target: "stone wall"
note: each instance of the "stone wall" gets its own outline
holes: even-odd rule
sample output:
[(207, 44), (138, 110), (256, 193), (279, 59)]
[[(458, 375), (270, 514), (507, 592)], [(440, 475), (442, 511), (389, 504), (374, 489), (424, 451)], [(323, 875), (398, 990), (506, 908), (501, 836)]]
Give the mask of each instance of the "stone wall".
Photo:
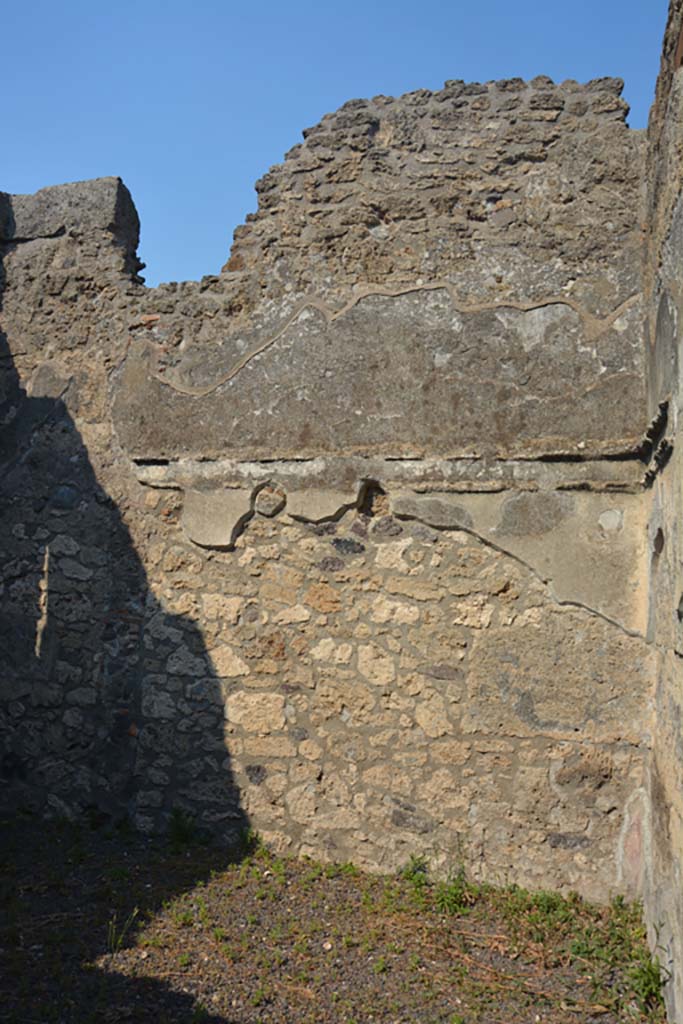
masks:
[(649, 533), (652, 552), (650, 570), (651, 587), (650, 638), (657, 651), (657, 672), (655, 740), (649, 775), (649, 787), (652, 812), (647, 857), (646, 907), (652, 943), (672, 976), (665, 990), (672, 1021), (683, 1020), (683, 879), (680, 866), (683, 853), (683, 748), (681, 662), (683, 655), (683, 547), (680, 524), (683, 464), (681, 460), (681, 413), (683, 398), (679, 349), (683, 300), (683, 170), (680, 129), (683, 122), (683, 76), (681, 69), (683, 2), (676, 0), (671, 4), (656, 98), (650, 120), (648, 223), (650, 227), (647, 288), (649, 386), (651, 409), (665, 402), (666, 420), (660, 443), (660, 460), (665, 467), (654, 482)]
[(351, 103), (327, 118), (259, 184), (260, 211), (240, 230), (223, 275), (147, 290), (137, 275), (137, 216), (117, 178), (58, 187), (27, 197), (3, 197), (3, 292), (2, 607), (6, 679), (3, 802), (58, 814), (128, 814), (145, 830), (163, 829), (176, 806), (225, 839), (250, 822), (276, 848), (391, 871), (421, 852), (443, 873), (463, 863), (474, 877), (577, 890), (598, 899), (642, 888), (655, 659), (647, 595), (649, 483), (661, 425), (648, 408), (641, 295), (644, 139), (626, 127), (619, 82), (609, 79), (582, 85), (540, 79), (465, 86)]

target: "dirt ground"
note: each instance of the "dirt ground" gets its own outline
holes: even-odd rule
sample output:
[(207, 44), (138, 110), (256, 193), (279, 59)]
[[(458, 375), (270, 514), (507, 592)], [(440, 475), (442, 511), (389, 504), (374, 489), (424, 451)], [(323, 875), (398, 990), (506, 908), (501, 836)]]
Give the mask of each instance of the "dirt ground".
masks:
[(350, 865), (330, 865), (276, 858), (250, 838), (238, 852), (199, 843), (190, 822), (178, 819), (169, 839), (152, 842), (122, 830), (24, 820), (2, 821), (0, 864), (0, 1021), (16, 1024), (117, 1024), (121, 1022), (208, 1022), (212, 1024), (483, 1024), (613, 1024), (665, 1020), (660, 997), (660, 975), (645, 946), (639, 907), (616, 901), (609, 907), (590, 906), (576, 897), (470, 885), (458, 872), (446, 883), (432, 883), (425, 863), (414, 859), (399, 877), (364, 876)]

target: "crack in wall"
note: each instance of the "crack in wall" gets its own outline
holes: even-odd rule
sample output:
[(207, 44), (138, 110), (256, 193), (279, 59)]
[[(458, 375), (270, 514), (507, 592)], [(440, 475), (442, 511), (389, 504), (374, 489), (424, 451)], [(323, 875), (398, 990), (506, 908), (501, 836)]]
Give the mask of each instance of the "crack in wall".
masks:
[(619, 317), (639, 300), (641, 293), (634, 293), (607, 316), (599, 319), (579, 303), (567, 296), (550, 296), (530, 303), (508, 300), (497, 302), (465, 304), (460, 302), (453, 286), (447, 282), (433, 282), (399, 289), (389, 289), (367, 285), (358, 287), (355, 295), (337, 311), (316, 297), (307, 298), (298, 303), (281, 328), (270, 338), (246, 354), (227, 372), (210, 385), (202, 387), (195, 387), (168, 379), (157, 369), (151, 372), (151, 377), (173, 390), (189, 397), (206, 397), (234, 379), (250, 362), (273, 346), (292, 325), (305, 309), (315, 309), (323, 315), (328, 325), (340, 319), (365, 298), (376, 296), (390, 298), (397, 298), (403, 295), (441, 290), (447, 292), (457, 313), (470, 314), (501, 309), (511, 309), (526, 313), (556, 305), (563, 305), (573, 310), (582, 321), (587, 339), (592, 342), (608, 331)]
[[(558, 606), (573, 607), (587, 612), (601, 619), (630, 637), (648, 641), (643, 633), (630, 629), (611, 617), (591, 606), (580, 601), (558, 598), (554, 590), (552, 578), (545, 576), (530, 563), (520, 556), (486, 537), (473, 528), (465, 525), (459, 525), (455, 527), (435, 527), (431, 524), (425, 524), (440, 532), (448, 532), (455, 530), (465, 533), (477, 540), (485, 546), (514, 561), (525, 569), (545, 587), (552, 601)], [(400, 515), (396, 514), (396, 519), (425, 522), (416, 516)]]
[[(624, 635), (651, 643), (645, 633), (628, 627), (621, 622), (590, 604), (574, 599), (559, 597), (555, 590), (552, 577), (543, 574), (531, 562), (504, 546), (495, 542), (472, 526), (464, 522), (452, 525), (436, 525), (425, 518), (415, 514), (394, 512), (396, 520), (421, 522), (438, 532), (445, 533), (453, 531), (462, 532), (472, 537), (486, 547), (522, 566), (530, 574), (545, 588), (550, 598), (557, 606), (580, 609), (598, 618), (621, 631)], [(189, 538), (200, 547), (222, 550), (234, 550), (237, 539), (245, 532), (256, 512), (256, 498), (265, 487), (278, 485), (275, 479), (261, 481), (253, 487), (249, 500), (249, 508), (234, 521), (229, 540), (226, 544), (205, 543)], [(378, 480), (363, 479), (357, 486), (355, 499), (341, 504), (319, 519), (312, 520), (304, 515), (293, 515), (295, 521), (323, 523), (337, 522), (349, 511), (354, 508), (360, 509), (369, 487), (377, 486), (385, 490)]]

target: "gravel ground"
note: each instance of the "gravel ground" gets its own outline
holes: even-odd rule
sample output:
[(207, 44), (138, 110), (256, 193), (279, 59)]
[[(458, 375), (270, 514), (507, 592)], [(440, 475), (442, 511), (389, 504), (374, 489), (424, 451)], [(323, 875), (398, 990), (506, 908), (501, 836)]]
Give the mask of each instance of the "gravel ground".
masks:
[(18, 1024), (120, 1022), (209, 1022), (213, 1024), (498, 1024), (622, 1024), (629, 1021), (664, 1021), (657, 972), (645, 948), (639, 908), (616, 902), (609, 908), (587, 905), (575, 897), (469, 885), (457, 874), (448, 884), (431, 884), (424, 863), (414, 861), (400, 878), (367, 877), (350, 866), (278, 859), (259, 847), (238, 854), (193, 842), (192, 829), (180, 826), (174, 842), (146, 840), (120, 831), (22, 820), (2, 823), (0, 950), (0, 1021)]

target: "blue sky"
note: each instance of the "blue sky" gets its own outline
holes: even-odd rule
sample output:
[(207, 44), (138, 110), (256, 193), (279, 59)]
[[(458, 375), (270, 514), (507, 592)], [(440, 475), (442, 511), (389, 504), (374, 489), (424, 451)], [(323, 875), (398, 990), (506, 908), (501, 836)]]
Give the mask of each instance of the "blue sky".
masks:
[(632, 127), (644, 128), (652, 99), (668, 0), (433, 0), (349, 0), (333, 3), (292, 0), (288, 3), (203, 0), (122, 0), (105, 4), (98, 0), (33, 0), (4, 5), (1, 24), (4, 91), (0, 190), (27, 193), (47, 185), (105, 175), (120, 175), (131, 190), (142, 221), (140, 255), (147, 263), (147, 283), (198, 278), (218, 271), (229, 253), (233, 230), (257, 204), (252, 184), (300, 138), (301, 131), (350, 98), (398, 94), (418, 88), (440, 89), (445, 79), (486, 80), (515, 76), (551, 75), (556, 81), (612, 75), (624, 77)]

